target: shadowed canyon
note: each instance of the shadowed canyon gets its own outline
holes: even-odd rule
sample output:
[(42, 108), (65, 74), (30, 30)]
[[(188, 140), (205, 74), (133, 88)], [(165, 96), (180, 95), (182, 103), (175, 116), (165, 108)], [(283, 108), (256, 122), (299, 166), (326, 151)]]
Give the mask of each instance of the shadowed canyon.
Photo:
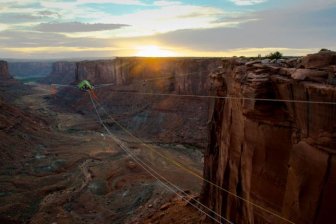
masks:
[[(315, 224), (336, 223), (335, 205), (336, 190), (336, 52), (325, 50), (303, 57), (289, 57), (281, 59), (255, 58), (160, 58), (120, 57), (108, 60), (61, 61), (50, 64), (32, 64), (50, 74), (31, 82), (24, 82), (13, 78), (14, 72), (25, 70), (24, 64), (11, 64), (9, 68), (7, 61), (0, 61), (0, 223), (133, 223), (236, 223), (292, 223)], [(87, 80), (94, 85), (94, 90), (82, 91), (76, 85), (83, 80)]]

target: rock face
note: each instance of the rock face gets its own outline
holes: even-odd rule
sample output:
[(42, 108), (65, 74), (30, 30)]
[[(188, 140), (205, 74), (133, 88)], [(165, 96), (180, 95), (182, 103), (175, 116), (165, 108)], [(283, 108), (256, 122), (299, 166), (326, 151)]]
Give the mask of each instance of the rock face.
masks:
[(46, 77), (39, 82), (50, 84), (69, 84), (75, 81), (75, 77), (76, 63), (74, 62), (60, 61), (62, 62), (56, 62), (52, 64), (52, 69), (50, 74)]
[(114, 83), (118, 86), (127, 85), (149, 85), (158, 90), (163, 90), (163, 87), (168, 88), (170, 92), (189, 93), (195, 93), (208, 92), (209, 88), (209, 80), (207, 76), (211, 70), (217, 68), (220, 63), (220, 59), (209, 59), (167, 58), (117, 58), (113, 60), (85, 61), (77, 63), (76, 76), (76, 80), (81, 80), (86, 79), (95, 84), (108, 83)]
[(9, 64), (9, 70), (12, 75), (16, 77), (16, 76), (21, 77), (41, 77), (46, 76), (51, 72), (52, 62), (48, 61), (43, 62), (31, 61), (33, 62), (24, 61), (26, 62), (18, 61), (11, 61), (7, 64)]
[[(85, 61), (77, 63), (76, 76), (77, 81), (85, 79), (90, 80), (93, 84), (97, 85), (105, 83), (112, 83), (116, 85), (100, 88), (96, 88), (95, 91), (100, 101), (112, 116), (118, 119), (123, 125), (143, 138), (148, 138), (165, 143), (175, 143), (200, 146), (205, 147), (207, 140), (207, 122), (208, 104), (209, 100), (205, 98), (174, 96), (177, 95), (208, 95), (210, 87), (210, 83), (208, 75), (211, 71), (217, 68), (221, 63), (221, 59), (171, 58), (117, 58), (113, 60)], [(72, 107), (76, 110), (86, 114), (91, 105), (88, 96), (78, 91), (65, 90), (60, 98), (61, 102), (66, 104), (67, 108)], [(74, 98), (76, 98), (78, 103), (74, 104)], [(158, 94), (170, 94), (168, 95), (156, 95)]]
[(321, 51), (317, 54), (311, 54), (304, 58), (301, 66), (308, 69), (313, 68), (323, 68), (327, 67), (331, 65), (336, 65), (336, 52), (328, 51), (330, 50), (324, 50), (326, 51)]
[[(20, 97), (24, 95), (32, 94), (32, 92), (28, 87), (17, 81), (8, 74), (8, 69), (7, 62), (3, 61), (0, 61), (0, 140), (0, 169), (2, 173), (5, 173), (3, 166), (5, 164), (10, 164), (13, 166), (20, 164), (20, 159), (31, 152), (31, 148), (38, 144), (38, 137), (41, 137), (45, 133), (42, 133), (41, 128), (47, 131), (47, 127), (46, 121), (40, 118), (35, 114), (22, 109), (13, 103)], [(0, 221), (3, 216), (0, 211)]]
[[(335, 203), (336, 197), (336, 104), (320, 104), (312, 102), (336, 102), (336, 86), (329, 80), (334, 78), (336, 73), (333, 69), (336, 64), (334, 58), (335, 52), (322, 52), (302, 58), (302, 64), (299, 59), (289, 63), (283, 62), (286, 66), (277, 64), (247, 63), (238, 59), (228, 59), (223, 62), (223, 68), (212, 75), (216, 87), (212, 92), (219, 96), (229, 96), (242, 97), (246, 99), (217, 99), (213, 101), (210, 113), (210, 126), (209, 144), (205, 154), (204, 177), (215, 184), (284, 218), (284, 220), (262, 209), (235, 197), (206, 182), (203, 187), (202, 200), (213, 210), (235, 223), (286, 223), (285, 218), (295, 223), (336, 223)], [(270, 99), (275, 101), (252, 100), (253, 98)], [(301, 102), (308, 101), (313, 103)]]
[(11, 77), (8, 70), (8, 65), (6, 61), (0, 61), (0, 80), (6, 80), (11, 79)]

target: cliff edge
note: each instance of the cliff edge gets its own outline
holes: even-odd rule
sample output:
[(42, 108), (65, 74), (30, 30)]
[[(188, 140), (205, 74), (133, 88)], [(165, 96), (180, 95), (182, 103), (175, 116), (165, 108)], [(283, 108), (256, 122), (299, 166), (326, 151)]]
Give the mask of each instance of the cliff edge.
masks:
[[(335, 207), (336, 195), (336, 104), (336, 88), (335, 84), (336, 70), (336, 52), (324, 51), (317, 54), (309, 55), (303, 58), (249, 61), (242, 59), (228, 59), (223, 62), (223, 68), (212, 74), (214, 82), (213, 94), (224, 97), (231, 96), (239, 98), (225, 98), (213, 100), (210, 112), (210, 142), (205, 153), (204, 178), (284, 218), (277, 217), (264, 210), (231, 195), (208, 183), (204, 183), (202, 195), (202, 200), (211, 208), (234, 223), (286, 223), (285, 218), (295, 223), (336, 223)], [(257, 98), (270, 100), (253, 100)], [(322, 102), (332, 102), (327, 104)]]
[(0, 80), (7, 80), (11, 79), (11, 77), (8, 70), (8, 63), (5, 61), (0, 60)]
[(74, 62), (62, 61), (58, 61), (60, 62), (54, 62), (51, 67), (52, 67), (51, 71), (49, 75), (40, 80), (41, 83), (52, 84), (69, 84), (75, 81), (75, 77), (76, 63)]

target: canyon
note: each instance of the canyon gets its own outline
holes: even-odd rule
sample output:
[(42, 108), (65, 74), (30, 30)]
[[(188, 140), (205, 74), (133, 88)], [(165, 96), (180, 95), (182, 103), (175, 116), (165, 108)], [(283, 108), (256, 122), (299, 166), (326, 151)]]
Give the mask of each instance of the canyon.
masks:
[(59, 61), (52, 63), (51, 70), (50, 74), (49, 75), (39, 80), (39, 82), (47, 84), (69, 84), (74, 82), (75, 80), (75, 74), (76, 64), (75, 62), (65, 61)]
[[(95, 90), (95, 93), (108, 112), (125, 126), (139, 136), (161, 143), (168, 143), (181, 144), (191, 149), (204, 148), (207, 143), (207, 118), (209, 102), (208, 98), (180, 97), (180, 95), (208, 95), (211, 83), (208, 74), (221, 65), (221, 60), (217, 58), (212, 59), (182, 58), (117, 58), (113, 60), (83, 61), (76, 64), (75, 78), (77, 83), (85, 79), (98, 86)], [(59, 91), (53, 99), (54, 103), (61, 105), (68, 109), (84, 114), (86, 107), (90, 104), (88, 96), (79, 91), (70, 88)], [(99, 85), (106, 83), (111, 85), (99, 87)], [(157, 94), (167, 94), (176, 94), (167, 96)]]
[[(215, 223), (210, 218), (198, 213), (191, 205), (191, 199), (200, 197), (200, 201), (215, 212), (234, 223), (336, 223), (334, 208), (336, 180), (335, 164), (336, 134), (336, 52), (323, 51), (305, 57), (294, 57), (274, 60), (259, 58), (144, 58), (133, 57), (104, 60), (53, 63), (50, 75), (40, 80), (40, 84), (24, 85), (11, 78), (6, 61), (0, 61), (1, 110), (0, 114), (1, 156), (0, 220), (4, 223), (53, 223), (170, 223)], [(187, 203), (163, 188), (161, 184), (148, 174), (111, 139), (98, 122), (88, 92), (79, 91), (75, 84), (84, 79), (89, 80), (95, 87), (94, 92), (98, 105), (97, 111), (101, 116), (107, 128), (138, 156), (146, 160), (162, 175), (188, 193)], [(205, 181), (189, 173), (166, 160), (158, 157), (147, 150), (145, 143), (185, 166), (193, 169), (198, 176), (202, 173)], [(143, 140), (138, 142), (114, 122)], [(219, 222), (226, 223), (213, 213), (209, 213)]]
[(14, 60), (10, 60), (9, 62), (8, 60), (8, 65), (10, 74), (15, 77), (22, 77), (20, 78), (29, 77), (43, 77), (49, 75), (51, 71), (52, 67), (53, 61), (34, 61)]
[[(34, 84), (24, 85), (12, 78), (8, 71), (7, 62), (1, 62), (0, 101), (0, 135), (1, 139), (0, 148), (1, 153), (0, 166), (0, 223), (142, 223), (150, 223), (152, 219), (167, 220), (162, 223), (169, 223), (173, 220), (184, 220), (188, 223), (201, 219), (201, 215), (196, 212), (184, 201), (194, 196), (190, 193), (183, 193), (184, 198), (178, 198), (159, 181), (147, 173), (127, 154), (121, 149), (120, 142), (126, 147), (132, 150), (133, 154), (156, 168), (156, 172), (170, 181), (176, 183), (182, 189), (187, 189), (191, 192), (199, 192), (201, 187), (201, 181), (196, 178), (185, 176), (184, 172), (161, 158), (157, 158), (144, 147), (142, 143), (136, 141), (123, 133), (115, 133), (119, 140), (117, 144), (105, 133), (96, 119), (92, 106), (85, 107), (85, 114), (71, 112), (65, 112), (61, 105), (54, 104), (51, 100), (55, 97), (53, 86), (42, 84)], [(168, 147), (163, 145), (147, 142), (150, 146), (181, 163), (193, 168), (200, 176), (202, 167), (200, 155), (193, 152), (184, 152), (177, 146)], [(174, 213), (173, 218), (169, 213)]]

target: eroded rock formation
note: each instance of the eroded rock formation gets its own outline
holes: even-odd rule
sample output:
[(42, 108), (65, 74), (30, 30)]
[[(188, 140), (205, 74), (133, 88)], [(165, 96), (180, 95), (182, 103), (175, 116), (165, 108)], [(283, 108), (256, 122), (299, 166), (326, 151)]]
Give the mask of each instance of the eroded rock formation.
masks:
[[(213, 91), (217, 96), (233, 96), (246, 99), (218, 99), (214, 100), (210, 116), (210, 142), (205, 154), (204, 177), (210, 181), (223, 188), (295, 223), (336, 223), (335, 207), (336, 195), (336, 104), (321, 104), (313, 102), (336, 102), (336, 88), (333, 84), (336, 76), (336, 69), (335, 52), (321, 52), (301, 59), (294, 59), (275, 61), (255, 61), (249, 62), (238, 59), (232, 59), (224, 60), (223, 68), (212, 75), (216, 86)], [(207, 205), (223, 216), (236, 223), (286, 223), (286, 221), (231, 195), (208, 183), (204, 183), (202, 198)], [(257, 100), (252, 98), (271, 99), (271, 101)]]
[[(50, 106), (46, 100), (52, 87), (43, 86), (22, 94), (23, 84), (4, 81), (0, 81), (0, 200), (0, 223), (146, 223), (144, 217), (152, 218), (154, 210), (168, 209), (169, 213), (166, 217), (158, 216), (165, 223), (178, 222), (182, 217), (187, 224), (200, 219), (200, 214), (183, 204), (181, 200), (176, 201), (176, 207), (167, 202), (174, 200), (171, 196), (172, 192), (168, 191), (134, 161), (111, 139), (102, 134), (102, 130), (98, 124), (88, 116), (81, 116), (77, 114), (58, 113), (56, 109)], [(129, 142), (125, 139), (124, 144), (141, 157), (146, 159), (158, 172), (179, 183), (188, 184), (182, 188), (191, 189), (200, 187), (200, 181), (190, 176), (186, 177), (183, 171), (164, 161), (152, 156), (148, 150), (142, 149), (142, 144), (134, 142)], [(159, 147), (166, 155), (200, 170), (199, 156), (197, 161), (185, 155), (184, 148), (179, 152), (167, 148)], [(87, 93), (81, 92), (74, 88), (64, 89), (67, 93), (69, 89), (87, 100)], [(104, 89), (100, 96), (109, 95)], [(75, 104), (77, 99), (72, 97), (72, 103)], [(87, 105), (86, 111), (93, 110)], [(88, 128), (91, 120), (93, 128)], [(78, 125), (78, 129), (72, 128)]]
[(139, 86), (150, 86), (151, 90), (166, 90), (170, 92), (189, 93), (207, 93), (209, 89), (209, 81), (207, 74), (212, 70), (217, 68), (220, 64), (220, 59), (207, 59), (185, 58), (117, 58), (113, 60), (85, 61), (77, 63), (76, 76), (76, 80), (81, 80), (85, 79), (89, 80), (95, 84), (108, 83), (114, 83), (118, 86), (132, 85), (139, 89)]
[(11, 77), (8, 70), (8, 63), (5, 61), (1, 61), (0, 59), (0, 80), (6, 80), (11, 79)]
[[(87, 79), (96, 85), (107, 83), (111, 83), (115, 85), (102, 88), (96, 88), (96, 93), (101, 102), (111, 115), (118, 119), (124, 126), (145, 138), (150, 138), (156, 141), (171, 143), (182, 143), (200, 146), (205, 146), (207, 141), (207, 122), (208, 104), (209, 100), (205, 98), (185, 97), (166, 95), (158, 95), (156, 94), (208, 95), (210, 84), (208, 74), (221, 65), (221, 59), (173, 58), (117, 58), (113, 60), (85, 61), (77, 63), (76, 76), (77, 81)], [(66, 90), (60, 98), (61, 103), (67, 103), (67, 108), (72, 107), (76, 110), (85, 113), (90, 103), (87, 95), (83, 94), (83, 92)]]
[(41, 80), (42, 83), (55, 84), (69, 84), (75, 81), (75, 77), (76, 63), (74, 62), (60, 61), (62, 62), (56, 62), (52, 64), (52, 70), (50, 74), (48, 76)]
[[(40, 131), (40, 127), (46, 128), (47, 126), (45, 121), (30, 113), (19, 108), (12, 103), (20, 96), (31, 93), (29, 89), (22, 84), (10, 76), (8, 69), (8, 65), (6, 61), (0, 61), (0, 140), (0, 170), (3, 171), (2, 169), (4, 164), (10, 164), (17, 165), (17, 159), (24, 157), (24, 154), (29, 154), (31, 148), (39, 141), (37, 136), (41, 136)], [(35, 136), (33, 138), (29, 135)]]

